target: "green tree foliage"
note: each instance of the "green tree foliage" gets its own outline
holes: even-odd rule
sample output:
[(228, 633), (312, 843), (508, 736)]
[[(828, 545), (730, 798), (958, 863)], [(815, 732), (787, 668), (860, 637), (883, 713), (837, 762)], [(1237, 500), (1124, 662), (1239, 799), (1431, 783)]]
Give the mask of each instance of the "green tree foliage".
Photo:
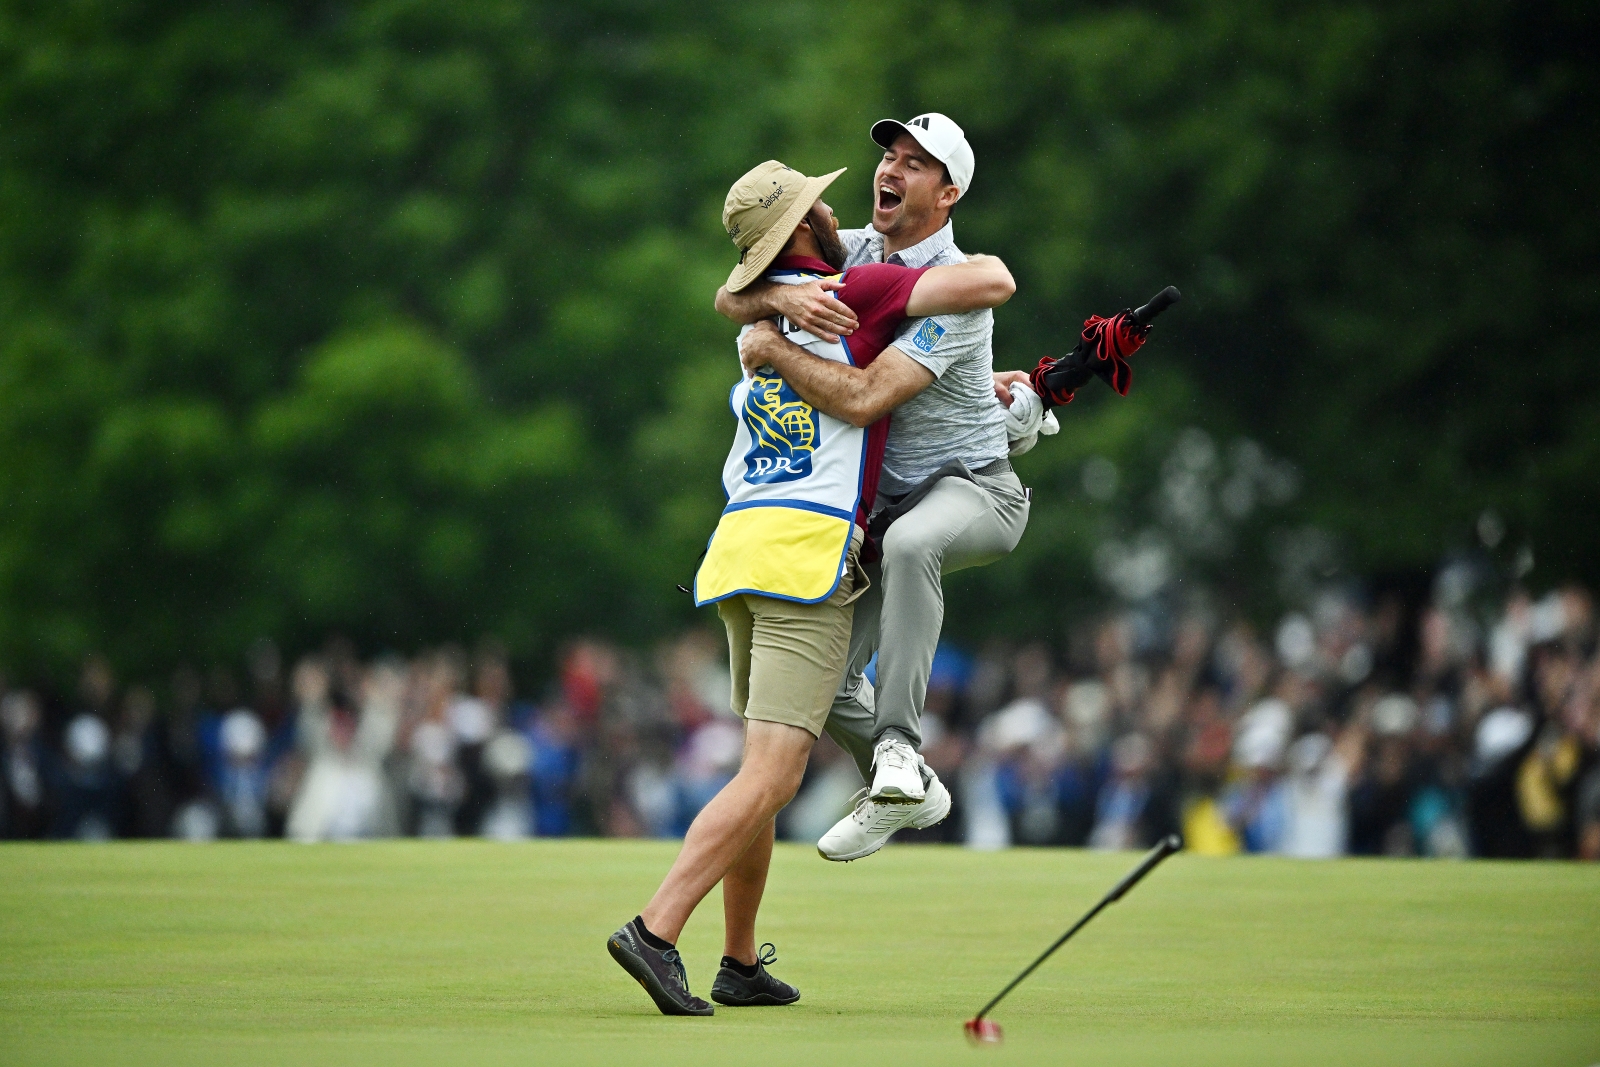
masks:
[[(1305, 472), (1295, 519), (1334, 531), (1360, 566), (1422, 566), (1493, 506), (1556, 573), (1596, 574), (1590, 531), (1600, 519), (1600, 403), (1588, 339), (1596, 327), (1596, 216), (1587, 176), (1597, 141), (1593, 12), (1579, 3), (1317, 3), (768, 5), (406, 0), (214, 3), (8, 0), (0, 14), (0, 662), (14, 671), (56, 671), (94, 647), (137, 671), (234, 653), (260, 632), (297, 644), (336, 627), (374, 645), (499, 632), (524, 656), (583, 629), (643, 638), (690, 615), (671, 583), (686, 578), (716, 514), (733, 349), (709, 297), (734, 260), (716, 218), (730, 180), (764, 157), (811, 169), (851, 166), (832, 203), (848, 224), (866, 223), (872, 119), (938, 108), (966, 126), (980, 160), (972, 195), (956, 217), (961, 244), (1007, 257), (1022, 289), (997, 320), (1001, 364), (1061, 351), (1087, 311), (1120, 308), (1173, 281), (1188, 297), (1141, 361), (1132, 398), (1087, 397), (1065, 411), (1067, 428), (1022, 464), (1039, 500), (1024, 550), (960, 599), (961, 625), (1000, 630), (1042, 623), (993, 595), (1086, 592), (1093, 546), (1135, 522), (1152, 475), (1185, 425), (1257, 438)], [(1099, 454), (1125, 471), (1119, 498), (1100, 504), (1081, 490), (1082, 463)]]

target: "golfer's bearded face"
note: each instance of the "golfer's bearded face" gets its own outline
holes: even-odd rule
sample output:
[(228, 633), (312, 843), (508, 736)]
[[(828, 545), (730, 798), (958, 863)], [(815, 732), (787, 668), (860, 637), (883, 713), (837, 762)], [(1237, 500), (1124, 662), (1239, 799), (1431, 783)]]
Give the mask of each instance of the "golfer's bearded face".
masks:
[(885, 153), (875, 172), (873, 224), (875, 229), (886, 235), (917, 231), (925, 226), (939, 208), (940, 197), (956, 189), (945, 181), (943, 165), (924, 150), (910, 134), (902, 134)]

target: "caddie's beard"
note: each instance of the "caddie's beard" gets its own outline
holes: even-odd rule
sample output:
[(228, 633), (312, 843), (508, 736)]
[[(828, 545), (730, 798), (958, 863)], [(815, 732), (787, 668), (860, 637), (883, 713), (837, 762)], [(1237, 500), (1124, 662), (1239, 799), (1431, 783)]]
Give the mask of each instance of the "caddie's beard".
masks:
[(844, 269), (848, 253), (837, 234), (837, 224), (830, 225), (828, 220), (821, 217), (820, 213), (813, 211), (810, 216), (809, 221), (822, 259), (836, 271)]

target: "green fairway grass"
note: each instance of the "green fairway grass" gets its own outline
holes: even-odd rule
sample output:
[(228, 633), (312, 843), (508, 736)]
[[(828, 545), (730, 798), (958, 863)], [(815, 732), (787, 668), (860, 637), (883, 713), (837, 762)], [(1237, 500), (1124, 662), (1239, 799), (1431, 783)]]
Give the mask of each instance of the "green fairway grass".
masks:
[[(516, 844), (405, 841), (354, 845), (220, 844), (6, 845), (0, 853), (0, 1064), (523, 1064), (778, 1065), (1083, 1064), (1542, 1064), (1584, 1067), (1600, 1061), (1600, 868), (1579, 865), (1174, 858), (1068, 944), (995, 1012), (1008, 1037), (1002, 1048), (968, 1048), (960, 1024), (1134, 864), (1136, 855), (1055, 850), (984, 852), (904, 845), (851, 865), (826, 864), (807, 847), (779, 846), (759, 934), (779, 947), (775, 972), (803, 989), (792, 1008), (725, 1009), (710, 1019), (663, 1018), (604, 952), (605, 936), (640, 909), (675, 854), (675, 842), (545, 841)], [(713, 892), (681, 941), (695, 992), (707, 994), (720, 954), (720, 899)]]

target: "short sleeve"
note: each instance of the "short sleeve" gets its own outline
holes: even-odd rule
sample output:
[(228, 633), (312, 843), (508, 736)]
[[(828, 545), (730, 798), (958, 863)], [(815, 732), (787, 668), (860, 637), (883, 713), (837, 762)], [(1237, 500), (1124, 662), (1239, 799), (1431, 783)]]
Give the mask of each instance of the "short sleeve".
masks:
[(893, 346), (934, 374), (936, 378), (942, 377), (947, 368), (965, 353), (966, 346), (959, 343), (961, 335), (968, 332), (960, 327), (968, 315), (953, 315), (921, 318), (905, 323), (895, 336)]

